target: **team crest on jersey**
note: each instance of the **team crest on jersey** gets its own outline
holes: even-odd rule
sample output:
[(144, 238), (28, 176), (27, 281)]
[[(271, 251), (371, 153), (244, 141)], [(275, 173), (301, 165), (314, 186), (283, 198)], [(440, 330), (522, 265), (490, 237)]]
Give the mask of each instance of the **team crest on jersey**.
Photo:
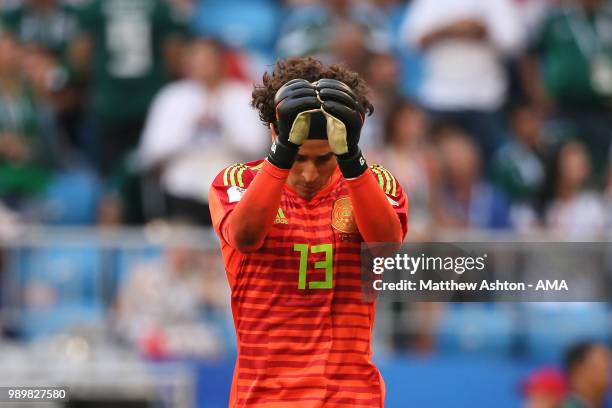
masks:
[(342, 197), (335, 201), (332, 212), (332, 227), (336, 230), (342, 233), (349, 234), (356, 233), (357, 229), (352, 210), (352, 205), (349, 197)]

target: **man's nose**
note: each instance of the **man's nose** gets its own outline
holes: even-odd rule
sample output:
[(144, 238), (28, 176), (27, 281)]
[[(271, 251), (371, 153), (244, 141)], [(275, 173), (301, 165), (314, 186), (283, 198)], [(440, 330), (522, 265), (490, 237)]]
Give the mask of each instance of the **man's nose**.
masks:
[(303, 179), (304, 177), (305, 182), (310, 183), (315, 181), (318, 177), (318, 171), (314, 163), (308, 162), (307, 162), (304, 167), (302, 173)]

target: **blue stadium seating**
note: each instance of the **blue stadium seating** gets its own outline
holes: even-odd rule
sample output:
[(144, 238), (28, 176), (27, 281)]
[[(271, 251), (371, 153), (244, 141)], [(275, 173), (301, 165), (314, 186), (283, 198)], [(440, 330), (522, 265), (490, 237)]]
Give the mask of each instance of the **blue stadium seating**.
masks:
[(524, 304), (521, 322), (522, 326), (518, 329), (523, 333), (524, 346), (528, 357), (532, 360), (543, 362), (560, 362), (564, 352), (572, 343), (584, 340), (610, 342), (610, 307), (603, 303), (558, 303), (554, 304), (538, 303)]
[(99, 250), (89, 246), (23, 250), (11, 254), (13, 259), (10, 265), (9, 276), (6, 281), (19, 288), (23, 288), (23, 299), (14, 299), (15, 304), (7, 305), (18, 308), (20, 314), (17, 330), (25, 340), (32, 340), (43, 336), (55, 334), (81, 323), (94, 323), (103, 321), (106, 312), (103, 299), (104, 286), (101, 280), (100, 257)]
[(162, 247), (152, 245), (144, 248), (127, 248), (114, 251), (115, 257), (112, 261), (113, 263), (113, 275), (110, 279), (112, 292), (115, 293), (119, 288), (129, 274), (130, 271), (138, 264), (161, 259), (163, 252)]
[(277, 32), (278, 22), (281, 11), (275, 2), (262, 0), (255, 1), (247, 0), (223, 1), (215, 0), (199, 1), (193, 22), (193, 29), (198, 35), (218, 38), (228, 45), (268, 54), (273, 53)]
[(514, 323), (515, 317), (512, 305), (504, 304), (465, 303), (453, 303), (447, 305), (437, 331), (437, 346), (441, 353), (460, 354), (507, 355), (511, 353), (514, 343)]
[(47, 190), (45, 200), (45, 214), (46, 222), (53, 225), (86, 225), (95, 223), (97, 213), (97, 204), (101, 195), (101, 185), (95, 176), (88, 172), (83, 170), (73, 170), (71, 171), (61, 172), (56, 174)]
[(400, 32), (406, 13), (410, 6), (397, 6), (392, 9), (389, 18), (391, 32), (394, 39), (394, 53), (398, 60), (401, 74), (400, 87), (400, 91), (403, 96), (410, 99), (416, 99), (420, 91), (423, 78), (424, 64), (421, 54), (416, 50), (409, 48), (400, 37)]

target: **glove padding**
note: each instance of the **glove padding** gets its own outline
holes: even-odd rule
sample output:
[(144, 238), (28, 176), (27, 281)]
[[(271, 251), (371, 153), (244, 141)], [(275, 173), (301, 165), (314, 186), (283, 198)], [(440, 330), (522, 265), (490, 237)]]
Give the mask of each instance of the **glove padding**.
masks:
[(313, 84), (316, 90), (327, 125), (327, 135), (331, 150), (337, 157), (338, 164), (345, 178), (355, 178), (367, 171), (367, 164), (358, 146), (361, 130), (364, 120), (364, 111), (350, 87), (340, 81), (332, 79), (321, 79)]
[(299, 147), (307, 138), (309, 133), (311, 113), (320, 111), (321, 106), (314, 87), (311, 83), (303, 79), (294, 79), (283, 85), (277, 92), (275, 96), (276, 122), (273, 124), (277, 135), (267, 159), (278, 168), (290, 169), (294, 163)]

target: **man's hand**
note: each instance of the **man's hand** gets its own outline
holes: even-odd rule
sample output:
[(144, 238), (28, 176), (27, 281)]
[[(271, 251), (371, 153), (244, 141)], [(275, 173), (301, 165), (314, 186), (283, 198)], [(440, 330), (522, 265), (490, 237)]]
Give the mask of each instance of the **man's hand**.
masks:
[(322, 79), (314, 83), (327, 123), (327, 135), (331, 150), (336, 154), (339, 167), (345, 178), (354, 178), (359, 176), (367, 170), (367, 164), (358, 146), (361, 130), (364, 120), (364, 112), (352, 90), (347, 85), (340, 81), (332, 79)]
[(274, 125), (276, 137), (268, 157), (268, 161), (278, 167), (284, 169), (290, 169), (294, 163), (299, 147), (308, 136), (310, 125), (310, 115), (314, 112), (320, 111), (321, 106), (314, 87), (311, 83), (303, 79), (294, 79), (283, 85), (277, 92), (275, 96), (276, 121)]

